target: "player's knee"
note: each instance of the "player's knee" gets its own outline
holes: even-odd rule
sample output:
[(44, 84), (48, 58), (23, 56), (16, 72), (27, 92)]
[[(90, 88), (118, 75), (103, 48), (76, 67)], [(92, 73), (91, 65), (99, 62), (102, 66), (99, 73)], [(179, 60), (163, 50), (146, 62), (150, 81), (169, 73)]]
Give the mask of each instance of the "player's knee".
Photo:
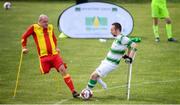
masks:
[(154, 25), (157, 26), (159, 24), (155, 22)]
[(64, 65), (61, 65), (58, 70), (62, 75), (66, 75), (66, 67), (65, 69)]
[(91, 74), (91, 79), (96, 80), (97, 80), (97, 79), (99, 76), (97, 72), (96, 71)]
[(158, 25), (158, 18), (153, 18), (153, 23), (154, 25)]
[(166, 21), (167, 24), (171, 24), (171, 19), (167, 18)]

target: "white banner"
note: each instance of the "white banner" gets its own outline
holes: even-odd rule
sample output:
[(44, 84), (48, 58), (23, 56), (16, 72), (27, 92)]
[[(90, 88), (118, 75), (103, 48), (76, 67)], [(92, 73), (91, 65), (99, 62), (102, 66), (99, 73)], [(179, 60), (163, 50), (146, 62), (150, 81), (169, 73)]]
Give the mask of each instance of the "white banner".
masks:
[(75, 38), (111, 38), (113, 37), (111, 34), (110, 30), (112, 23), (117, 22), (121, 24), (122, 26), (122, 34), (125, 35), (130, 35), (133, 29), (133, 19), (130, 13), (125, 9), (119, 6), (112, 4), (100, 2), (88, 2), (90, 3), (85, 3), (73, 6), (67, 9), (62, 13), (60, 15), (58, 21), (58, 26), (59, 30), (70, 37)]

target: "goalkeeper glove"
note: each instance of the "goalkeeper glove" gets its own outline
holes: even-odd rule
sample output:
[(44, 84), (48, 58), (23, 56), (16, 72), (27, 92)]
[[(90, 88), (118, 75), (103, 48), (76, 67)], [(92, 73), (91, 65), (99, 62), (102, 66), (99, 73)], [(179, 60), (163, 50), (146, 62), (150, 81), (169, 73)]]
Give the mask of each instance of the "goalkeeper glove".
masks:
[(125, 55), (121, 58), (124, 58), (126, 63), (129, 64), (131, 64), (133, 62), (132, 58), (127, 55)]

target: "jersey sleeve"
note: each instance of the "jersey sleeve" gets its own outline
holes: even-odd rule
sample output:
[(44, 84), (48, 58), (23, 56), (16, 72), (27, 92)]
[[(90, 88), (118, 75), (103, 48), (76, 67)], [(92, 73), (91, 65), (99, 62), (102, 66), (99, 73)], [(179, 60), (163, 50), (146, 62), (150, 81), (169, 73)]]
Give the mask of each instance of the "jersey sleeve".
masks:
[(22, 47), (26, 47), (27, 43), (27, 38), (31, 35), (33, 34), (34, 30), (34, 28), (32, 24), (26, 31), (26, 32), (23, 33), (21, 40)]
[(122, 41), (121, 41), (123, 45), (128, 45), (126, 46), (130, 47), (135, 43), (128, 38), (129, 37), (124, 36), (123, 38), (122, 36)]

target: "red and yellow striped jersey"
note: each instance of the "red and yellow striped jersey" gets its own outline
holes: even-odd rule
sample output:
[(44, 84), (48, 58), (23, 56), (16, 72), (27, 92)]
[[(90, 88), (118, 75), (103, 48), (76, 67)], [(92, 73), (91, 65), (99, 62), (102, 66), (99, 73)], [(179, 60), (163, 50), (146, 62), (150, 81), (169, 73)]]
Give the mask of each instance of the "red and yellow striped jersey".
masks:
[(58, 54), (58, 51), (56, 50), (57, 44), (57, 40), (54, 34), (53, 25), (49, 24), (48, 27), (49, 28), (44, 28), (37, 24), (34, 24), (30, 26), (27, 30), (22, 36), (22, 47), (26, 47), (27, 43), (27, 38), (31, 35), (33, 35), (33, 37), (37, 47), (39, 56), (41, 57), (49, 55), (54, 55)]

